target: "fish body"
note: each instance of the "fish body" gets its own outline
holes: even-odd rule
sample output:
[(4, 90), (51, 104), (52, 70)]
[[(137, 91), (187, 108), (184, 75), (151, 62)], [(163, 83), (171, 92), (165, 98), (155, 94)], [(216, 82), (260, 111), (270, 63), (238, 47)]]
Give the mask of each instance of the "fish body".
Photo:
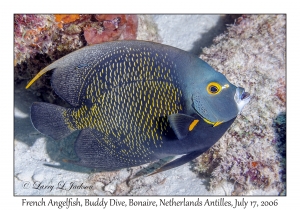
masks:
[(54, 70), (51, 81), (52, 87), (59, 96), (70, 104), (73, 108), (66, 108), (51, 104), (43, 103), (33, 103), (31, 110), (31, 119), (34, 126), (38, 131), (55, 139), (62, 139), (77, 129), (81, 131), (74, 145), (76, 153), (80, 160), (76, 164), (88, 167), (106, 170), (115, 170), (139, 165), (150, 162), (169, 156), (185, 154), (180, 158), (163, 167), (164, 170), (178, 166), (200, 155), (216, 143), (229, 127), (245, 105), (249, 102), (250, 96), (242, 88), (234, 86), (221, 73), (217, 72), (205, 62), (196, 56), (176, 48), (152, 42), (138, 41), (115, 41), (86, 47), (69, 54), (46, 67), (29, 83), (27, 88), (40, 76), (47, 71)]

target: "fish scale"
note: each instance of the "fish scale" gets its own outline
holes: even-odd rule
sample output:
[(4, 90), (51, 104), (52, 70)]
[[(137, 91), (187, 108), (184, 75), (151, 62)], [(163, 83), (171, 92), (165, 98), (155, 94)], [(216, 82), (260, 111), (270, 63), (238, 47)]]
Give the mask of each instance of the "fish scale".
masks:
[(243, 90), (245, 89), (234, 86), (222, 74), (217, 72), (210, 66), (196, 56), (172, 47), (151, 42), (137, 41), (118, 41), (85, 47), (58, 60), (41, 70), (29, 83), (26, 88), (47, 71), (54, 70), (51, 81), (54, 91), (63, 99), (70, 104), (71, 108), (67, 108), (45, 103), (34, 103), (31, 108), (31, 119), (35, 128), (41, 132), (55, 139), (61, 139), (67, 136), (75, 130), (81, 130), (74, 145), (75, 151), (80, 160), (76, 164), (93, 168), (99, 168), (103, 170), (113, 170), (140, 165), (166, 157), (179, 154), (183, 156), (163, 166), (159, 171), (178, 166), (195, 158), (207, 150), (225, 133), (245, 104), (249, 103), (250, 95)]
[[(162, 136), (155, 135), (156, 131), (154, 127), (144, 126), (147, 121), (155, 121), (157, 117), (164, 116), (172, 113), (176, 113), (180, 111), (180, 107), (176, 106), (167, 108), (168, 104), (180, 104), (181, 91), (174, 86), (164, 83), (166, 81), (172, 82), (172, 78), (168, 77), (164, 72), (165, 70), (159, 66), (155, 67), (151, 66), (151, 71), (147, 71), (145, 66), (139, 66), (135, 69), (133, 68), (129, 68), (130, 65), (137, 66), (138, 59), (137, 58), (133, 64), (129, 61), (129, 66), (126, 62), (124, 65), (129, 67), (126, 69), (120, 70), (117, 65), (109, 65), (109, 66), (104, 73), (105, 77), (103, 77), (102, 71), (97, 71), (91, 78), (92, 82), (87, 86), (86, 99), (93, 101), (99, 97), (103, 83), (110, 83), (104, 86), (110, 87), (101, 91), (105, 93), (102, 100), (106, 103), (96, 103), (97, 110), (103, 110), (108, 111), (109, 115), (107, 117), (106, 113), (94, 111), (94, 109), (87, 113), (87, 117), (84, 118), (76, 112), (82, 113), (82, 110), (73, 110), (69, 115), (73, 119), (69, 120), (76, 123), (76, 129), (83, 129), (89, 126), (98, 130), (107, 135), (112, 134), (114, 129), (122, 129), (122, 125), (114, 120), (120, 115), (120, 111), (125, 111), (119, 105), (116, 95), (122, 99), (129, 99), (126, 107), (131, 107), (132, 112), (125, 112), (129, 114), (123, 117), (126, 118), (130, 121), (129, 125), (135, 125), (128, 128), (126, 133), (129, 131), (133, 132), (127, 136), (137, 140), (135, 142), (137, 147), (133, 147), (132, 141), (123, 141), (129, 149), (126, 153), (128, 158), (129, 153), (134, 156), (142, 153), (147, 155), (143, 142), (152, 139), (155, 146), (159, 146), (162, 142), (158, 143), (156, 142), (162, 139)], [(147, 108), (146, 96), (151, 94), (151, 100), (161, 102), (155, 106)], [(96, 124), (88, 120), (91, 116), (97, 116), (97, 120), (93, 122), (100, 122), (105, 121), (110, 123), (108, 125)], [(118, 73), (126, 76), (123, 80), (129, 81), (126, 83), (122, 83), (117, 75)], [(166, 125), (158, 124), (161, 130), (160, 135), (162, 135)], [(177, 101), (173, 101), (174, 96), (169, 93), (172, 92), (178, 94)], [(105, 142), (111, 147), (115, 146), (111, 143), (109, 139), (105, 138)], [(135, 97), (130, 97), (130, 93), (133, 93), (139, 97), (135, 103)], [(144, 119), (144, 113), (150, 113), (151, 119), (148, 117)], [(139, 57), (139, 54), (133, 54), (133, 57)], [(112, 85), (112, 76), (115, 82)], [(166, 75), (162, 80), (161, 75)], [(117, 151), (114, 155), (119, 156)], [(152, 74), (154, 78), (151, 77), (151, 81), (149, 81)], [(167, 89), (163, 89), (166, 84)], [(153, 93), (153, 89), (158, 91)], [(135, 113), (143, 113), (136, 115), (135, 117)], [(73, 127), (73, 122), (69, 124)], [(125, 129), (120, 131), (124, 133)], [(157, 60), (155, 63), (160, 64)], [(151, 61), (155, 61), (153, 57)], [(165, 97), (165, 101), (161, 99)], [(155, 57), (158, 57), (157, 52)], [(166, 107), (168, 112), (166, 112), (165, 106)], [(112, 135), (116, 138), (118, 136)], [(142, 53), (140, 56), (144, 56)], [(88, 125), (85, 123), (88, 121)], [(146, 56), (144, 59), (147, 60)], [(156, 82), (157, 84), (152, 84)], [(116, 84), (118, 84), (116, 89)], [(108, 130), (104, 128), (109, 128)]]

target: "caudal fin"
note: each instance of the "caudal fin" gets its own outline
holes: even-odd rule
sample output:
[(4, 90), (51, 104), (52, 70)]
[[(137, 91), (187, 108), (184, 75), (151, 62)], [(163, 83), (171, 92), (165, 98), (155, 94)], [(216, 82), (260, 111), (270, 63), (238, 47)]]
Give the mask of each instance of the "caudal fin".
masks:
[(70, 134), (75, 130), (71, 128), (65, 123), (65, 117), (63, 114), (66, 110), (66, 108), (51, 104), (47, 103), (40, 102), (36, 102), (32, 104), (31, 109), (31, 120), (34, 127), (40, 132), (51, 137), (56, 140), (59, 140), (64, 138)]

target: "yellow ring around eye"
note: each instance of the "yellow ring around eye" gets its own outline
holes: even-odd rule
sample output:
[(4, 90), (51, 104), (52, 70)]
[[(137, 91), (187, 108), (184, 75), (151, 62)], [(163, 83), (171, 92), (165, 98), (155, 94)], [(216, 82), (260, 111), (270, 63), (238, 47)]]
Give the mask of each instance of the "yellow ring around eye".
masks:
[(208, 84), (207, 87), (207, 92), (210, 94), (216, 95), (216, 94), (220, 93), (221, 89), (222, 91), (222, 87), (219, 83), (213, 82), (212, 82)]

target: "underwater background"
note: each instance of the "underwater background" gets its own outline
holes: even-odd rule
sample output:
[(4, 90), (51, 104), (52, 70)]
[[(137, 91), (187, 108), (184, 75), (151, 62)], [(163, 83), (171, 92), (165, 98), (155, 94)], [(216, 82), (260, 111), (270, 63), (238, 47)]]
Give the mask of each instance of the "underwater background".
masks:
[[(14, 101), (15, 105), (14, 134), (14, 188), (14, 195), (286, 195), (286, 163), (285, 159), (286, 149), (286, 62), (286, 15), (280, 15), (85, 15), (27, 15), (15, 14), (14, 19)], [(73, 145), (76, 134), (61, 141), (55, 141), (37, 132), (30, 123), (29, 108), (34, 101), (44, 101), (62, 105), (66, 104), (52, 92), (50, 82), (51, 72), (45, 75), (29, 90), (25, 90), (26, 84), (40, 69), (66, 54), (87, 45), (115, 40), (135, 39), (153, 41), (173, 46), (198, 55), (218, 71), (224, 74), (231, 83), (243, 87), (252, 95), (252, 99), (228, 131), (217, 144), (193, 161), (178, 168), (148, 177), (131, 178), (144, 168), (140, 166), (113, 172), (100, 172), (62, 162), (74, 156)], [(59, 183), (70, 186), (75, 183), (81, 189), (50, 189), (45, 187)], [(116, 17), (121, 17), (121, 21), (117, 21)], [(148, 168), (157, 167), (149, 164)]]

